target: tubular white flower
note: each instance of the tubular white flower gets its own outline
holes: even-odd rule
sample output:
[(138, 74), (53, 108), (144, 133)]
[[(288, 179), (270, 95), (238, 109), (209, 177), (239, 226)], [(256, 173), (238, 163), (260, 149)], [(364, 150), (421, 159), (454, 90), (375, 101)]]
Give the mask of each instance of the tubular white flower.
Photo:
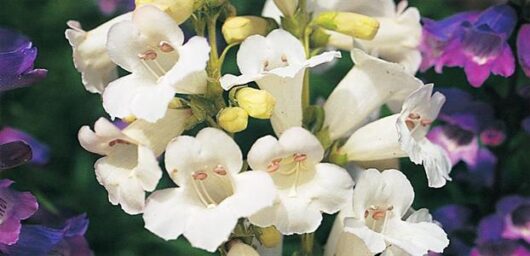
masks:
[(153, 191), (162, 175), (162, 171), (159, 166), (156, 157), (160, 155), (169, 141), (184, 131), (185, 120), (192, 115), (189, 110), (169, 110), (166, 117), (153, 124), (140, 120), (134, 122), (122, 131), (102, 117), (95, 123), (93, 132), (87, 125), (81, 128), (78, 135), (81, 146), (91, 152), (106, 156), (96, 161), (95, 170), (99, 183), (105, 187), (109, 194), (109, 201), (114, 205), (120, 204), (123, 210), (129, 214), (137, 214), (143, 212), (145, 201), (145, 191)]
[[(355, 48), (360, 48), (365, 50), (374, 56), (393, 62), (402, 64), (410, 74), (415, 74), (419, 68), (421, 61), (421, 55), (418, 47), (420, 43), (422, 27), (420, 21), (420, 15), (418, 9), (413, 7), (407, 9), (407, 1), (402, 1), (396, 6), (393, 0), (357, 0), (353, 1), (337, 0), (317, 0), (315, 1), (308, 1), (308, 9), (313, 11), (316, 15), (323, 11), (334, 11), (353, 12), (373, 17), (379, 21), (380, 27), (378, 32), (373, 40), (357, 40), (349, 36), (331, 31), (327, 31), (330, 36), (328, 45), (344, 50), (351, 50)], [(263, 16), (275, 18), (277, 21), (282, 14), (274, 4), (272, 0), (268, 0), (263, 11)]]
[(155, 234), (166, 240), (176, 239), (183, 234), (193, 246), (212, 252), (225, 241), (227, 241), (239, 218), (247, 217), (266, 207), (271, 206), (276, 195), (273, 182), (267, 173), (260, 171), (252, 171), (240, 173), (243, 163), (242, 154), (237, 144), (230, 137), (220, 130), (212, 128), (205, 128), (198, 133), (196, 137), (182, 136), (176, 138), (168, 145), (165, 157), (165, 164), (171, 178), (180, 187), (167, 189), (155, 192), (149, 196), (143, 216), (146, 228)]
[(248, 162), (253, 170), (264, 170), (268, 172), (275, 183), (278, 194), (275, 204), (250, 217), (251, 223), (261, 227), (274, 226), (284, 235), (308, 233), (315, 231), (321, 223), (322, 217), (322, 212), (332, 214), (341, 209), (350, 197), (353, 185), (352, 179), (345, 170), (335, 165), (326, 163), (320, 163), (324, 155), (324, 150), (318, 140), (308, 131), (299, 127), (294, 127), (285, 131), (278, 140), (271, 136), (267, 136), (260, 139), (253, 145), (248, 155)]
[(384, 61), (369, 55), (358, 49), (354, 49), (351, 56), (355, 66), (336, 87), (326, 102), (324, 108), (326, 113), (325, 124), (328, 127), (331, 139), (335, 140), (347, 134), (351, 130), (359, 127), (368, 117), (372, 113), (376, 111), (383, 105), (394, 100), (404, 98), (423, 84), (422, 82), (406, 72), (403, 67), (397, 64)]
[(340, 57), (340, 52), (326, 52), (317, 56), (313, 57), (308, 60), (306, 59), (304, 49), (300, 41), (289, 33), (280, 29), (272, 31), (267, 37), (257, 35), (249, 37), (243, 42), (237, 55), (237, 62), (242, 76), (226, 75), (221, 78), (221, 85), (226, 91), (235, 85), (244, 84), (255, 81), (261, 89), (265, 90), (272, 94), (275, 98), (276, 104), (271, 118), (271, 122), (275, 132), (279, 135), (288, 128), (293, 127), (297, 127), (302, 125), (302, 96), (303, 78), (305, 69), (309, 67), (313, 67), (322, 63), (328, 62), (336, 58)]
[(409, 209), (414, 199), (414, 192), (412, 186), (405, 176), (399, 170), (387, 170), (382, 173), (374, 169), (369, 169), (362, 173), (353, 194), (353, 209), (352, 216), (344, 219), (345, 230), (363, 240), (367, 248), (374, 254), (384, 251), (389, 245), (398, 247), (411, 255), (418, 256), (425, 255), (429, 251), (441, 253), (449, 243), (446, 233), (434, 223), (426, 221), (421, 221), (417, 218), (413, 221), (404, 221), (403, 217)]
[(452, 180), (449, 176), (451, 168), (451, 163), (448, 157), (442, 148), (432, 143), (425, 137), (432, 123), (436, 118), (441, 108), (445, 101), (445, 97), (440, 93), (437, 92), (432, 96), (433, 84), (423, 86), (411, 94), (404, 103), (401, 113), (389, 116), (370, 123), (355, 131), (340, 150), (347, 155), (350, 161), (369, 161), (403, 157), (408, 156), (412, 162), (419, 164), (423, 164), (426, 172), (430, 187), (441, 187), (445, 185), (447, 180)]
[(173, 98), (175, 93), (190, 94), (197, 94), (204, 93), (206, 88), (206, 76), (205, 69), (209, 56), (210, 48), (205, 38), (199, 37), (193, 37), (184, 45), (184, 36), (182, 31), (171, 17), (152, 5), (145, 5), (134, 10), (132, 21), (123, 21), (113, 26), (109, 31), (107, 46), (109, 55), (114, 62), (124, 69), (132, 73), (110, 83), (103, 94), (103, 105), (106, 111), (113, 117), (121, 118), (132, 115), (150, 122), (154, 122), (163, 117), (169, 103)]
[(73, 53), (73, 59), (75, 67), (82, 75), (82, 82), (86, 90), (92, 93), (102, 93), (107, 85), (118, 77), (116, 66), (112, 61), (108, 55), (106, 46), (107, 40), (107, 35), (110, 28), (115, 24), (132, 18), (132, 12), (117, 17), (88, 32), (83, 30), (80, 23), (76, 21), (67, 21), (68, 28), (65, 32), (65, 36), (72, 47)]

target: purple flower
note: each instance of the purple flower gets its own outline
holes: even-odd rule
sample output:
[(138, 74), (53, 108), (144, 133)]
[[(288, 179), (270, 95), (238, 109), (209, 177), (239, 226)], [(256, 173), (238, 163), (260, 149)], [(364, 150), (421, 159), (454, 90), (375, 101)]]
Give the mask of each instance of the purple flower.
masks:
[(446, 18), (439, 21), (435, 21), (427, 18), (422, 18), (423, 25), (422, 38), (420, 46), (420, 50), (422, 54), (422, 61), (420, 69), (423, 72), (434, 66), (436, 72), (441, 74), (444, 64), (440, 58), (453, 34), (464, 21), (473, 22), (478, 16), (478, 12), (470, 11), (472, 12), (462, 12)]
[(22, 141), (29, 145), (31, 149), (32, 153), (32, 158), (30, 162), (37, 165), (43, 165), (47, 163), (49, 159), (49, 151), (48, 147), (44, 144), (40, 142), (28, 134), (20, 130), (8, 127), (4, 127), (0, 132), (0, 144), (16, 141)]
[(47, 70), (43, 69), (34, 69), (34, 64), (37, 54), (37, 48), (33, 46), (31, 41), (26, 36), (8, 29), (0, 28), (0, 92), (27, 86), (46, 77)]
[(38, 225), (23, 225), (19, 240), (16, 244), (8, 246), (0, 246), (0, 251), (8, 255), (29, 256), (64, 255), (88, 256), (93, 255), (84, 236), (88, 226), (88, 220), (84, 214), (70, 219), (66, 221), (63, 227), (56, 229)]
[(19, 192), (11, 189), (10, 186), (14, 181), (3, 179), (5, 180), (0, 180), (0, 244), (12, 245), (18, 241), (21, 228), (21, 220), (25, 220), (34, 214), (38, 210), (38, 205), (35, 197), (28, 192)]
[(502, 144), (505, 140), (506, 136), (505, 132), (501, 129), (496, 127), (491, 127), (481, 132), (480, 137), (481, 142), (485, 145), (492, 146), (498, 146)]
[(25, 143), (21, 141), (14, 141), (16, 142), (11, 142), (3, 144), (0, 144), (0, 170), (10, 169), (18, 166), (27, 162), (31, 160), (32, 156), (32, 152), (30, 146)]
[(447, 233), (450, 238), (451, 242), (449, 246), (444, 252), (455, 255), (468, 255), (471, 249), (471, 247), (464, 242), (464, 241), (457, 235), (463, 231), (471, 231), (473, 227), (472, 228), (471, 221), (471, 210), (465, 206), (453, 204), (451, 205), (447, 205), (440, 208), (433, 212), (433, 218), (441, 224), (443, 228)]
[(522, 239), (529, 243), (530, 243), (530, 198), (525, 198), (518, 196), (511, 196), (503, 199), (503, 200), (497, 204), (498, 210), (503, 216), (504, 226), (502, 234), (501, 234), (503, 238), (515, 240), (518, 239)]
[(133, 0), (99, 0), (98, 4), (101, 12), (106, 15), (110, 15), (117, 12), (122, 12), (131, 11), (134, 9), (135, 5), (135, 1)]
[(478, 245), (471, 251), (470, 256), (530, 256), (530, 251), (523, 246), (514, 241), (506, 240), (498, 240), (496, 241), (492, 241), (488, 243), (480, 244)]
[(518, 59), (521, 66), (526, 75), (526, 76), (530, 77), (530, 24), (525, 24), (523, 25), (522, 25), (519, 31), (517, 38), (517, 43), (516, 43), (518, 55)]

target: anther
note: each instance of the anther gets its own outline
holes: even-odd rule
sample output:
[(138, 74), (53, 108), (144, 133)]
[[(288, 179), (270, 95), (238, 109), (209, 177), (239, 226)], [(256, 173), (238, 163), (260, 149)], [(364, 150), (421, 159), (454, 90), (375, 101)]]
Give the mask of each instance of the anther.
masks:
[(222, 166), (221, 165), (217, 165), (214, 169), (213, 171), (217, 174), (223, 176), (227, 174), (227, 173), (226, 169)]
[(147, 50), (146, 52), (138, 54), (138, 57), (143, 60), (155, 60), (157, 57), (157, 53), (155, 51), (151, 50)]
[(172, 47), (169, 43), (165, 41), (161, 41), (159, 45), (159, 47), (161, 51), (166, 53), (174, 51), (174, 47)]
[(286, 55), (284, 54), (282, 54), (281, 59), (282, 62), (284, 63), (288, 63), (288, 59)]
[(192, 176), (194, 180), (199, 180), (201, 180), (199, 181), (205, 180), (208, 176), (205, 172), (199, 171), (201, 172), (193, 173)]
[(303, 161), (307, 159), (307, 155), (306, 154), (296, 153), (293, 156), (293, 158), (295, 162), (299, 162)]
[(280, 166), (281, 159), (276, 159), (272, 161), (267, 167), (267, 171), (270, 173), (274, 172), (278, 170)]
[(414, 121), (409, 120), (405, 120), (405, 123), (408, 129), (410, 130), (414, 129), (416, 125)]
[(109, 142), (108, 145), (111, 147), (115, 146), (117, 144), (126, 144), (124, 145), (130, 144), (129, 142), (121, 139), (116, 139), (114, 140)]
[(408, 115), (408, 119), (409, 118), (413, 120), (417, 120), (421, 118), (421, 116), (419, 114), (415, 113), (411, 113)]
[(386, 211), (378, 210), (379, 211), (375, 211), (372, 215), (372, 218), (375, 220), (380, 220), (384, 218), (386, 214)]
[(420, 123), (423, 127), (426, 127), (432, 124), (433, 122), (434, 121), (427, 119), (423, 119), (425, 120), (421, 120)]

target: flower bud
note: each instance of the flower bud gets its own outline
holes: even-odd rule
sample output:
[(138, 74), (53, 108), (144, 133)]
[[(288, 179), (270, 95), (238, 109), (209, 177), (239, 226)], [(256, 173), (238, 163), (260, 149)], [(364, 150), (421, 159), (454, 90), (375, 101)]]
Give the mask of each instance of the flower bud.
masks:
[(252, 247), (240, 241), (232, 241), (230, 244), (230, 248), (227, 254), (227, 256), (259, 256), (258, 252)]
[(225, 39), (228, 44), (231, 44), (241, 42), (251, 35), (262, 35), (264, 36), (277, 27), (276, 23), (273, 19), (265, 18), (254, 16), (237, 16), (228, 18), (222, 27), (222, 32)]
[(331, 30), (357, 38), (366, 40), (370, 40), (374, 38), (379, 28), (379, 23), (376, 19), (366, 16), (354, 13), (344, 12), (334, 12), (331, 11), (327, 12), (323, 12), (316, 18), (314, 22), (318, 25), (326, 29)]
[(275, 104), (275, 100), (273, 96), (268, 92), (264, 90), (260, 90), (252, 88), (247, 87), (238, 90), (236, 94), (236, 98), (239, 105), (242, 108), (247, 112), (249, 116), (259, 119), (268, 119), (271, 117)]
[(268, 227), (264, 228), (255, 227), (257, 235), (257, 237), (259, 241), (264, 247), (269, 248), (273, 248), (277, 246), (281, 241), (282, 236), (280, 232), (273, 226)]
[(275, 5), (276, 5), (281, 12), (282, 12), (285, 17), (289, 17), (293, 16), (297, 9), (299, 4), (299, 1), (297, 0), (274, 0)]
[(147, 4), (151, 4), (157, 7), (168, 14), (174, 19), (177, 24), (180, 24), (187, 20), (192, 14), (194, 9), (194, 5), (195, 1), (193, 0), (135, 0), (136, 7)]
[(237, 107), (230, 107), (224, 109), (220, 111), (217, 117), (219, 125), (225, 130), (229, 132), (234, 133), (242, 131), (246, 129), (248, 124), (248, 114), (243, 108)]

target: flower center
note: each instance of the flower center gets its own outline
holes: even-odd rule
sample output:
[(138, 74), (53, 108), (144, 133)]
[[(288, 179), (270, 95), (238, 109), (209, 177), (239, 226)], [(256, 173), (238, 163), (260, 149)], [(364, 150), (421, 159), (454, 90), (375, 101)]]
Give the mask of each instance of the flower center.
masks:
[(233, 195), (234, 191), (231, 178), (226, 169), (222, 165), (218, 165), (213, 168), (201, 170), (194, 171), (191, 175), (191, 183), (194, 190), (197, 196), (203, 205), (208, 208), (212, 208), (217, 206), (225, 199)]
[(170, 43), (165, 41), (160, 41), (157, 47), (149, 46), (147, 50), (138, 54), (139, 59), (142, 64), (146, 69), (154, 78), (158, 80), (168, 72), (178, 59), (178, 54), (175, 49)]
[(305, 170), (309, 168), (305, 165), (305, 161), (308, 155), (300, 153), (295, 153), (290, 156), (282, 158), (275, 159), (268, 165), (267, 170), (277, 185), (282, 188), (287, 188), (290, 190), (289, 195), (291, 197), (296, 197), (297, 193), (297, 189), (298, 185), (308, 179), (308, 174)]
[(407, 127), (411, 132), (420, 126), (422, 127), (426, 127), (430, 126), (433, 122), (433, 120), (424, 118), (419, 114), (417, 113), (410, 113), (405, 120), (405, 123)]
[(372, 230), (379, 233), (383, 233), (388, 220), (392, 215), (393, 206), (384, 207), (372, 205), (367, 209), (365, 211), (364, 216), (366, 225)]
[(289, 66), (289, 61), (287, 55), (283, 54), (277, 59), (270, 59), (266, 60), (263, 64), (263, 70), (265, 71), (269, 71), (280, 67), (284, 67)]

